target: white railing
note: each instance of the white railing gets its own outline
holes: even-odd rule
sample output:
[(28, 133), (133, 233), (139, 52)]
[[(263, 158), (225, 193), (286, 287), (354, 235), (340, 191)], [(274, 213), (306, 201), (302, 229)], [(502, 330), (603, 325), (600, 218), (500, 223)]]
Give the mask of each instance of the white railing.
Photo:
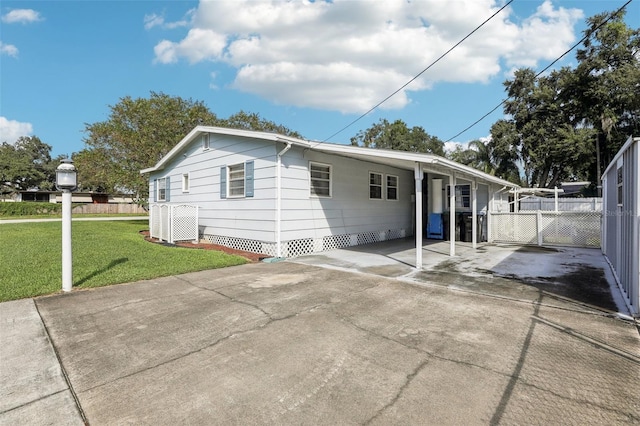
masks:
[(198, 218), (198, 206), (186, 204), (154, 203), (149, 206), (150, 237), (154, 238), (172, 243), (179, 241), (191, 241), (198, 242), (199, 235)]
[(490, 240), (497, 242), (505, 242), (525, 244), (575, 246), (580, 247), (592, 247), (599, 248), (601, 244), (601, 226), (602, 216), (601, 212), (548, 212), (538, 211), (536, 212), (502, 213), (491, 213), (491, 219)]

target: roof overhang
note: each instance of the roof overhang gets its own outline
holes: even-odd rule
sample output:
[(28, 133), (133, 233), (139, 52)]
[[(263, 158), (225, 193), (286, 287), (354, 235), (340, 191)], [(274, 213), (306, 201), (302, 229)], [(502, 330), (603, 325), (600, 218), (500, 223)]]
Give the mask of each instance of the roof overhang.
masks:
[(295, 145), (309, 150), (343, 156), (354, 159), (392, 166), (400, 169), (414, 170), (417, 164), (420, 164), (425, 172), (451, 176), (455, 173), (456, 177), (480, 183), (497, 185), (516, 189), (521, 187), (513, 183), (439, 156), (430, 154), (361, 147), (323, 142), (314, 142), (272, 133), (207, 126), (197, 126), (187, 135), (153, 167), (141, 170), (141, 175), (161, 170), (190, 143), (204, 133), (209, 133), (256, 139), (273, 142), (280, 142)]

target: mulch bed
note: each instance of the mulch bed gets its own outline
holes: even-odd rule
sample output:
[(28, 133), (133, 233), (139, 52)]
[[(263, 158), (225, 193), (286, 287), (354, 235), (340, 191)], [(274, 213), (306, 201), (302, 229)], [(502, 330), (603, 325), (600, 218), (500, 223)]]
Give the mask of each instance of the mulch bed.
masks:
[(139, 231), (144, 237), (146, 241), (157, 244), (161, 244), (167, 246), (196, 249), (220, 251), (228, 254), (241, 256), (253, 263), (258, 262), (271, 256), (263, 254), (259, 254), (235, 249), (220, 245), (207, 243), (179, 242), (171, 244), (164, 241), (149, 237), (151, 233), (147, 230)]

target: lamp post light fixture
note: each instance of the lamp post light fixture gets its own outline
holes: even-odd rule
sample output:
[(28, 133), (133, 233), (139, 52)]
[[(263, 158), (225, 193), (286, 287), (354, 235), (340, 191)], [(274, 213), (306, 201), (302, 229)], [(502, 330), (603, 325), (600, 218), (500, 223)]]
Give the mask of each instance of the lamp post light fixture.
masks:
[(72, 191), (77, 188), (77, 172), (72, 160), (68, 159), (63, 159), (56, 170), (56, 188), (62, 192), (62, 290), (68, 292), (72, 290), (72, 256), (71, 233), (71, 205)]

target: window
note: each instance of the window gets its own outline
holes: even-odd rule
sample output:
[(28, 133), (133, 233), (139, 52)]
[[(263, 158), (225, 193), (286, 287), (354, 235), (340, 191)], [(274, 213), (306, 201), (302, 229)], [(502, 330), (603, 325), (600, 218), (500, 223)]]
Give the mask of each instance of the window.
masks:
[(617, 205), (619, 206), (623, 206), (623, 169), (624, 168), (621, 167), (617, 168)]
[(310, 163), (310, 191), (311, 195), (322, 197), (331, 197), (331, 166), (329, 165), (317, 163)]
[(228, 167), (228, 193), (229, 197), (244, 197), (245, 193), (245, 171), (244, 164), (236, 164)]
[(398, 200), (398, 177), (393, 175), (386, 175), (386, 196), (387, 200)]
[[(470, 208), (471, 203), (470, 202), (470, 185), (456, 185), (455, 188), (456, 205), (455, 206), (456, 209), (466, 208)], [(450, 191), (451, 185), (447, 185), (447, 207), (451, 208), (450, 207)]]
[(228, 166), (222, 166), (220, 169), (220, 199), (232, 198), (254, 197), (254, 160), (249, 160), (244, 163)]
[(203, 145), (203, 150), (209, 150), (210, 148), (210, 135), (209, 133), (205, 133), (202, 137)]
[(169, 201), (169, 177), (157, 179), (156, 184), (157, 191), (156, 192), (156, 201)]
[(182, 175), (182, 191), (185, 192), (189, 192), (190, 181), (189, 180), (189, 175), (190, 174), (186, 173)]
[(369, 174), (369, 199), (382, 199), (382, 195), (383, 175), (379, 173), (371, 172)]

